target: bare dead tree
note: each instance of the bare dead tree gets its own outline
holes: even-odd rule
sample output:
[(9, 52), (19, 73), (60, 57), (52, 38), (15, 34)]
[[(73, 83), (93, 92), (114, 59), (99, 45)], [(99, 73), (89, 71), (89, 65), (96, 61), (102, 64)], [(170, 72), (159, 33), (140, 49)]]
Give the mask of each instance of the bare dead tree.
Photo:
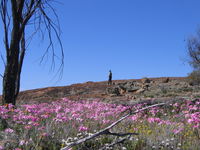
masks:
[(187, 44), (188, 54), (190, 59), (189, 62), (192, 67), (196, 70), (199, 70), (200, 68), (200, 30), (199, 30), (196, 35), (191, 37), (187, 40)]
[[(55, 58), (57, 58), (56, 52), (54, 48), (54, 42), (56, 38), (58, 42), (61, 50), (61, 55), (60, 59), (61, 61), (60, 66), (58, 70), (61, 74), (64, 64), (64, 53), (60, 37), (60, 28), (57, 14), (52, 4), (55, 0), (0, 0), (0, 11), (1, 19), (3, 24), (5, 53), (5, 59), (1, 54), (1, 58), (5, 65), (4, 75), (1, 75), (3, 79), (3, 91), (2, 100), (3, 104), (8, 103), (16, 104), (16, 99), (19, 93), (20, 87), (20, 77), (23, 65), (25, 54), (26, 56), (27, 47), (34, 35), (39, 34), (44, 38), (47, 35), (49, 43), (46, 50), (45, 50), (43, 55), (41, 61), (43, 61), (45, 57), (51, 56), (52, 65), (51, 66), (54, 70), (55, 66)], [(31, 37), (26, 37), (26, 30), (27, 26), (31, 26), (32, 32)], [(48, 15), (51, 13), (51, 16)]]

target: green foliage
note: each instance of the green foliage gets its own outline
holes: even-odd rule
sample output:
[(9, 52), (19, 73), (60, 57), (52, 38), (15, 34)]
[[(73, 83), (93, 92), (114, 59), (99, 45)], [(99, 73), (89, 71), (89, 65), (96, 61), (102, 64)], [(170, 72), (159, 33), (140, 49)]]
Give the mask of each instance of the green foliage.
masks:
[(0, 117), (0, 131), (1, 131), (7, 128), (8, 126), (8, 125), (5, 119), (4, 119)]
[(128, 141), (125, 143), (126, 145), (127, 150), (142, 150), (146, 145), (146, 143), (143, 139), (139, 139), (137, 138), (132, 141)]

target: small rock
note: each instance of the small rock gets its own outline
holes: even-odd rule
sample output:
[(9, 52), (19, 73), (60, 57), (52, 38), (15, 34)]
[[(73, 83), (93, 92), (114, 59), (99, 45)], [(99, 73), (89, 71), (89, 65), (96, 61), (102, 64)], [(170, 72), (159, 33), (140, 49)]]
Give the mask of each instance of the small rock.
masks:
[(139, 94), (144, 92), (146, 90), (142, 88), (140, 89), (135, 92)]
[(126, 94), (126, 89), (119, 88), (121, 89), (119, 91), (122, 96), (125, 92)]
[(150, 86), (147, 82), (146, 84), (143, 84), (142, 87), (143, 89), (148, 90)]

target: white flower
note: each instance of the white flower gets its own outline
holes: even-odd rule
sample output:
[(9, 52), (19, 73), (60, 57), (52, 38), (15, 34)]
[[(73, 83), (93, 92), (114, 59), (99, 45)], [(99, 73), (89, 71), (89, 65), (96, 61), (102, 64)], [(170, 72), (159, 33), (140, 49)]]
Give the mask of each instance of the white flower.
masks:
[(92, 136), (93, 134), (92, 133), (88, 133), (88, 136)]
[(127, 150), (127, 148), (126, 147), (122, 147), (122, 150)]
[(130, 137), (129, 140), (131, 141), (135, 138), (132, 137)]
[(166, 139), (166, 142), (169, 142), (169, 139)]
[(82, 135), (82, 133), (78, 133), (77, 135), (78, 137)]
[(78, 140), (78, 138), (76, 137), (74, 137), (74, 140)]
[(67, 137), (67, 142), (72, 142), (73, 138), (69, 137), (68, 139)]
[(170, 144), (168, 143), (166, 143), (167, 148)]
[(178, 143), (178, 146), (181, 146), (181, 143)]

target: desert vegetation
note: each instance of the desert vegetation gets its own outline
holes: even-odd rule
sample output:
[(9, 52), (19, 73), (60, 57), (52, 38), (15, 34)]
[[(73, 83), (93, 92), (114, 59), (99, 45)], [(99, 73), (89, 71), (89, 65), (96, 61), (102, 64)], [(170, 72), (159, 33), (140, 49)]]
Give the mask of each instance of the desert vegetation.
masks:
[[(0, 145), (1, 145), (0, 149), (11, 150), (9, 149), (22, 150), (55, 150), (63, 148), (72, 143), (85, 137), (89, 136), (106, 127), (128, 113), (130, 110), (134, 111), (143, 108), (147, 105), (146, 103), (129, 106), (105, 103), (97, 100), (89, 101), (73, 101), (66, 98), (49, 103), (31, 104), (26, 104), (19, 106), (16, 108), (10, 104), (6, 106), (0, 106), (0, 119), (6, 119), (7, 124), (1, 127), (1, 132), (0, 137), (1, 141)], [(188, 100), (173, 102), (169, 102), (161, 107), (154, 107), (137, 113), (130, 116), (112, 128), (112, 132), (121, 133), (136, 133), (133, 135), (128, 135), (124, 137), (120, 137), (111, 135), (102, 135), (71, 148), (71, 150), (81, 150), (86, 149), (90, 150), (95, 149), (125, 149), (129, 150), (152, 149), (161, 149), (166, 150), (171, 149), (190, 150), (198, 150), (200, 142), (200, 132), (199, 128), (200, 122), (200, 100), (197, 99), (192, 101)]]
[(198, 29), (197, 33), (189, 38), (188, 37), (187, 44), (187, 51), (189, 58), (189, 64), (192, 66), (193, 70), (188, 76), (188, 80), (191, 85), (195, 85), (196, 83), (196, 85), (200, 84), (200, 38), (199, 31)]
[[(33, 39), (39, 37), (46, 46), (40, 58), (39, 64), (46, 64), (47, 60), (50, 60), (50, 72), (56, 70), (56, 75), (59, 79), (63, 75), (64, 63), (64, 48), (61, 39), (61, 32), (59, 18), (56, 9), (60, 10), (55, 4), (61, 3), (54, 0), (0, 0), (0, 13), (2, 24), (2, 33), (4, 49), (0, 54), (1, 59), (3, 63), (3, 71), (0, 75), (2, 82), (2, 94), (0, 97), (0, 150), (107, 150), (111, 149), (116, 150), (200, 150), (200, 145), (200, 54), (200, 36), (199, 32), (194, 36), (187, 40), (187, 50), (189, 58), (189, 64), (194, 68), (187, 78), (183, 77), (164, 77), (159, 79), (149, 78), (112, 81), (112, 75), (111, 70), (109, 76), (109, 82), (87, 82), (84, 84), (76, 84), (66, 87), (50, 87), (22, 92), (20, 92), (21, 73), (29, 45)], [(125, 60), (135, 60), (140, 55), (135, 52), (146, 49), (152, 53), (158, 54), (164, 48), (155, 51), (151, 47), (144, 39), (149, 40), (148, 36), (142, 39), (142, 43), (138, 43), (139, 39), (137, 36), (133, 41), (131, 31), (138, 28), (131, 24), (132, 20), (136, 20), (140, 23), (132, 14), (128, 18), (129, 12), (122, 18), (118, 18), (119, 9), (116, 9), (117, 22), (109, 25), (109, 20), (115, 20), (111, 17), (106, 20), (100, 20), (112, 15), (107, 14), (105, 9), (101, 8), (99, 13), (90, 12), (88, 6), (87, 10), (88, 14), (84, 14), (81, 8), (75, 9), (76, 13), (68, 12), (66, 14), (79, 14), (77, 10), (81, 10), (83, 15), (80, 22), (73, 23), (79, 15), (72, 17), (72, 24), (70, 28), (61, 23), (70, 32), (71, 28), (76, 26), (73, 35), (70, 39), (76, 39), (72, 47), (76, 47), (79, 39), (93, 38), (99, 42), (96, 43), (90, 39), (80, 44), (81, 50), (87, 52), (93, 52), (98, 46), (100, 51), (107, 47), (112, 50), (111, 57), (108, 54), (106, 48), (106, 55), (113, 62), (108, 63), (120, 62), (116, 68), (128, 66), (129, 70), (141, 64), (141, 60), (145, 70), (149, 67), (148, 65), (154, 58), (148, 59), (151, 55), (144, 53), (148, 58), (142, 56), (138, 61), (139, 63), (134, 62), (124, 65), (121, 54), (117, 54), (119, 49), (125, 54), (132, 55), (129, 59), (126, 55)], [(142, 37), (148, 33), (153, 40), (152, 35), (158, 32), (151, 29), (155, 26), (140, 22), (145, 25), (142, 29), (145, 34), (140, 31), (138, 35)], [(124, 41), (141, 45), (137, 49), (125, 43), (123, 47), (118, 49), (118, 42), (114, 40), (115, 37), (119, 38), (120, 43)], [(86, 35), (82, 36), (78, 29), (84, 27), (90, 28), (92, 24), (92, 35), (86, 29)], [(77, 51), (78, 57), (72, 61), (83, 63), (87, 58)], [(128, 26), (131, 27), (127, 32), (128, 36), (121, 35), (115, 31), (123, 30), (123, 34)], [(87, 41), (89, 41), (89, 45), (96, 44), (98, 45), (91, 50), (85, 47)], [(107, 60), (103, 58), (100, 61), (91, 55), (90, 58), (95, 59), (90, 64)], [(89, 14), (95, 15), (89, 24), (89, 19), (83, 18)], [(74, 71), (78, 78), (82, 74), (76, 66)], [(173, 37), (166, 35), (159, 31), (160, 35), (156, 35), (156, 38), (167, 37)], [(35, 53), (41, 52), (40, 48), (32, 47)], [(117, 45), (116, 48), (106, 45), (106, 43)], [(123, 27), (120, 23), (126, 24), (126, 17), (129, 25)], [(161, 42), (157, 40), (154, 44), (160, 46)], [(166, 29), (170, 27), (164, 27), (161, 23), (160, 27)], [(107, 9), (114, 14), (114, 9)], [(27, 61), (30, 65), (32, 68), (32, 61)], [(104, 12), (106, 16), (98, 16)], [(149, 30), (145, 31), (147, 26), (151, 27)], [(164, 47), (171, 44), (165, 42)], [(148, 44), (148, 48), (140, 47)], [(170, 52), (167, 47), (168, 54), (176, 54)], [(99, 67), (91, 67), (95, 71)], [(71, 20), (67, 17), (61, 20)], [(104, 30), (103, 27), (106, 21), (107, 24)], [(152, 65), (154, 69), (160, 66)], [(105, 65), (99, 65), (109, 67), (105, 61)], [(121, 57), (112, 57), (116, 54)], [(123, 6), (120, 4), (120, 12)], [(169, 22), (165, 17), (161, 16), (165, 20)], [(96, 29), (100, 33), (94, 33)], [(117, 58), (117, 61), (113, 61), (113, 58)], [(96, 35), (101, 39), (94, 38)], [(130, 49), (132, 53), (125, 50)], [(157, 59), (162, 62), (164, 59)], [(103, 49), (99, 45), (104, 45)], [(74, 52), (76, 48), (71, 48)], [(83, 71), (87, 71), (86, 66)], [(102, 32), (103, 36), (98, 35)], [(130, 39), (124, 39), (129, 36)], [(161, 57), (156, 55), (152, 57)], [(155, 62), (156, 65), (161, 62)], [(112, 39), (113, 43), (108, 40)], [(83, 23), (87, 20), (87, 24)], [(166, 59), (168, 63), (170, 59)], [(102, 5), (97, 4), (98, 7)], [(37, 42), (41, 40), (38, 38)]]

